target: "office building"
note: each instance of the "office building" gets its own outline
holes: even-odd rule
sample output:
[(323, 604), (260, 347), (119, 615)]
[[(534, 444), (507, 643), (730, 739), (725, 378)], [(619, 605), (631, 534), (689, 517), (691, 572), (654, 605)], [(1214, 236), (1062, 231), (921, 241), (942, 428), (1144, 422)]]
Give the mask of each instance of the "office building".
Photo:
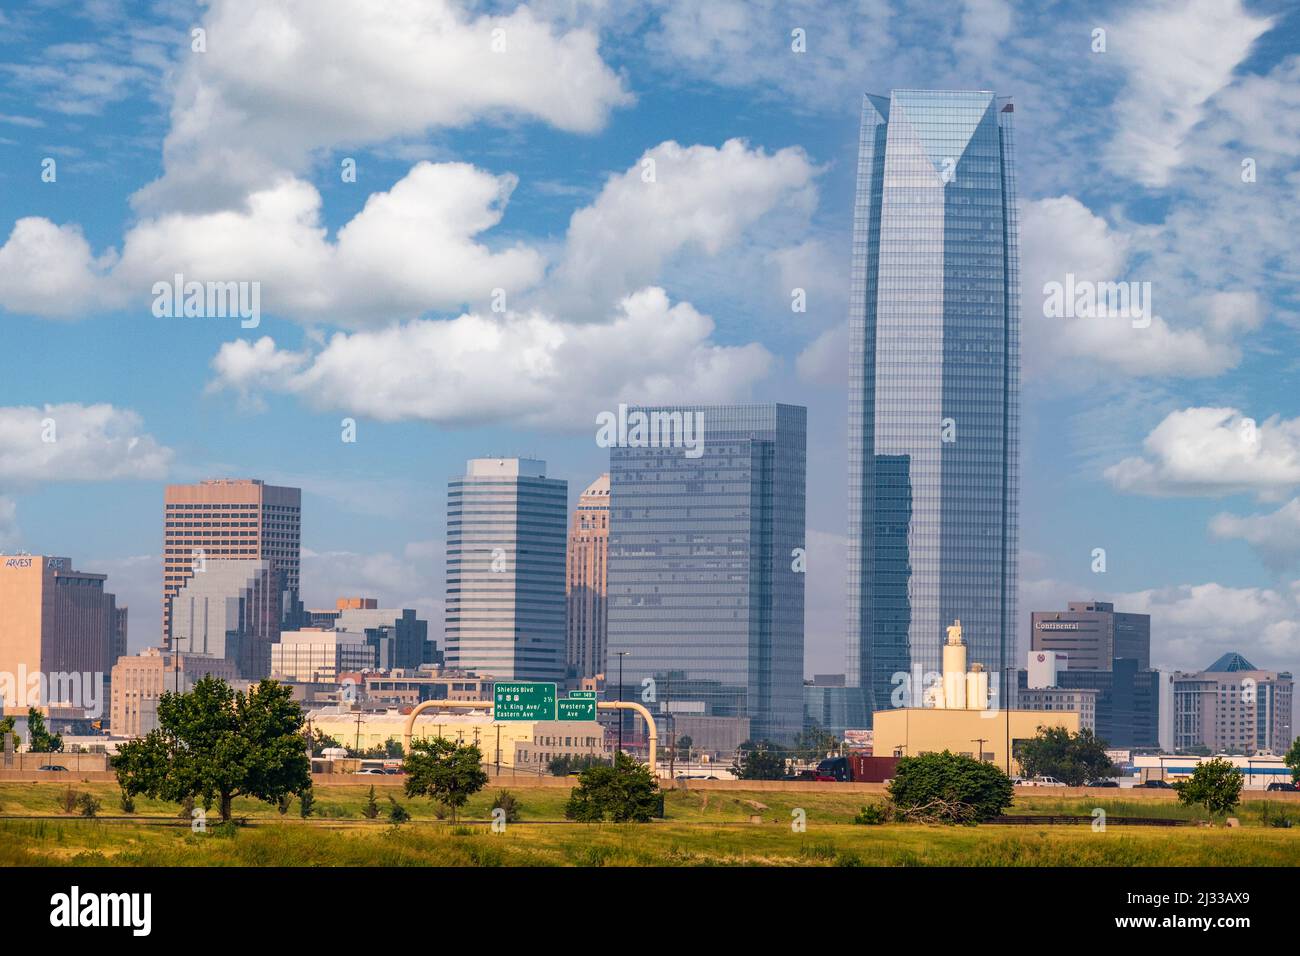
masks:
[(110, 718), (109, 725), (114, 737), (137, 737), (145, 735), (157, 727), (157, 703), (163, 692), (188, 693), (197, 681), (207, 676), (213, 676), (234, 684), (238, 679), (234, 662), (226, 659), (193, 655), (176, 655), (158, 648), (148, 648), (138, 655), (121, 657), (112, 668)]
[(171, 641), (171, 599), (206, 560), (268, 560), (279, 574), (282, 588), (294, 595), (285, 608), (292, 610), (299, 590), (301, 538), (301, 489), (268, 485), (257, 479), (210, 479), (195, 484), (167, 485), (165, 493), (163, 596), (163, 641)]
[(331, 625), (342, 630), (363, 633), (376, 651), (376, 665), (380, 670), (401, 669), (417, 670), (425, 660), (425, 646), (428, 641), (428, 622), (419, 618), (414, 609), (379, 608), (377, 600), (370, 598), (339, 598), (337, 604), (337, 612)]
[(846, 677), (842, 674), (828, 675), (814, 675), (812, 682), (805, 682), (803, 689), (805, 730), (810, 731), (816, 729), (829, 732), (842, 739), (846, 730), (862, 729), (866, 726), (868, 718), (864, 688), (846, 686)]
[(1013, 705), (1016, 709), (1034, 711), (1068, 711), (1077, 713), (1080, 719), (1079, 724), (1081, 730), (1097, 731), (1096, 717), (1098, 692), (1090, 688), (1060, 688), (1052, 687), (1019, 689)]
[(1115, 612), (1113, 603), (1089, 601), (1085, 602), (1068, 602), (1068, 611), (1036, 611), (1031, 613), (1031, 651), (1049, 651), (1065, 655), (1068, 660), (1067, 668), (1081, 670), (1109, 670), (1114, 659), (1123, 658), (1137, 660), (1139, 669), (1150, 668), (1150, 615)]
[(112, 656), (117, 646), (118, 620), (114, 595), (105, 591), (106, 574), (75, 570), (69, 558), (46, 555), (0, 555), (0, 701), (4, 713), (25, 715), (30, 706), (48, 713), (52, 706), (97, 717), (107, 708)]
[[(630, 429), (627, 442), (610, 447), (610, 517), (607, 604), (608, 609), (607, 698), (620, 695), (643, 701), (657, 714), (678, 713), (748, 722), (753, 738), (790, 742), (803, 728), (804, 589), (806, 408), (781, 404), (654, 407), (630, 411), (628, 421), (658, 422), (658, 441), (645, 441)], [(687, 422), (695, 442), (663, 440), (674, 429), (681, 435)]]
[(544, 461), (514, 458), (490, 458), (469, 460), (465, 475), (448, 482), (445, 626), (447, 666), (501, 679), (562, 681), (565, 674), (565, 576), (567, 481), (545, 477)]
[(566, 578), (567, 616), (566, 660), (569, 677), (592, 678), (605, 671), (607, 618), (606, 607), (610, 480), (608, 474), (603, 474), (584, 490), (573, 513), (569, 529)]
[(1266, 751), (1281, 755), (1287, 752), (1293, 740), (1292, 725), (1293, 679), (1291, 673), (1261, 670), (1237, 653), (1227, 653), (1200, 672), (1173, 674), (1174, 722), (1174, 744), (1177, 751), (1205, 750), (1212, 753), (1252, 754)]
[(370, 671), (376, 668), (376, 651), (363, 634), (345, 631), (307, 628), (301, 630), (281, 632), (279, 641), (271, 646), (271, 676), (276, 679), (296, 683), (337, 683), (343, 673)]
[(128, 642), (129, 632), (128, 621), (129, 615), (127, 606), (115, 606), (112, 648), (110, 654), (110, 660), (115, 661), (128, 653)]
[(944, 622), (961, 618), (972, 658), (996, 676), (1015, 666), (1019, 479), (1019, 261), (1012, 101), (991, 92), (894, 90), (889, 97), (863, 97), (854, 224), (850, 314), (848, 606), (846, 664), (849, 685), (866, 688), (869, 708), (889, 708), (897, 674), (939, 671)]
[(207, 559), (172, 597), (172, 650), (183, 657), (193, 655), (225, 659), (233, 662), (240, 678), (258, 681), (270, 675), (270, 648), (279, 639), (282, 623), (282, 595), (279, 573), (270, 560), (221, 560)]

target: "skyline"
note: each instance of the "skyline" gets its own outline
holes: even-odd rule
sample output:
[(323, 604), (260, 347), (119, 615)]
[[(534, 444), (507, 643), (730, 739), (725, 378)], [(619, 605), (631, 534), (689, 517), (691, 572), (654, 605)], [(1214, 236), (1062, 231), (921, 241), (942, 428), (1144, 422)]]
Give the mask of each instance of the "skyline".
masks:
[[(53, 25), (5, 13), (3, 58), (37, 95), (4, 94), (0, 175), (0, 307), (15, 361), (0, 388), (2, 546), (70, 556), (78, 567), (109, 573), (109, 587), (131, 610), (131, 650), (155, 643), (161, 485), (229, 474), (303, 488), (303, 601), (315, 607), (388, 581), (382, 604), (416, 607), (441, 622), (442, 485), (466, 458), (503, 450), (545, 458), (575, 496), (609, 466), (593, 419), (626, 399), (783, 401), (809, 407), (808, 675), (843, 669), (844, 407), (843, 345), (857, 99), (863, 91), (942, 86), (1004, 90), (1016, 97), (1026, 252), (1023, 315), (1027, 372), (1019, 635), (1026, 642), (1029, 613), (1092, 598), (1153, 617), (1153, 661), (1162, 667), (1198, 667), (1231, 649), (1263, 666), (1293, 670), (1300, 606), (1295, 561), (1296, 440), (1294, 253), (1294, 128), (1265, 132), (1260, 117), (1288, 117), (1284, 88), (1297, 77), (1296, 15), (1275, 4), (1074, 8), (1049, 27), (1031, 11), (999, 31), (926, 10), (851, 27), (882, 36), (882, 56), (851, 67), (831, 55), (834, 18), (810, 16), (808, 52), (792, 71), (784, 21), (757, 30), (745, 71), (711, 62), (707, 52), (736, 38), (668, 4), (647, 14), (661, 40), (691, 29), (703, 45), (658, 48), (698, 89), (638, 54), (623, 9), (579, 23), (544, 6), (528, 17), (551, 38), (590, 37), (581, 84), (557, 72), (551, 80), (588, 93), (568, 114), (515, 86), (504, 103), (467, 99), (453, 77), (440, 82), (455, 115), (411, 111), (370, 129), (340, 108), (312, 131), (292, 122), (259, 153), (225, 156), (251, 132), (231, 105), (250, 91), (179, 49), (191, 21), (233, 31), (243, 5), (217, 2), (205, 15), (178, 3), (171, 25), (138, 33), (136, 49), (117, 42), (130, 28), (61, 11)], [(288, 264), (261, 246), (265, 315), (253, 330), (232, 319), (153, 319), (145, 292), (177, 271), (205, 279), (185, 238), (212, 209), (240, 210), (244, 192), (268, 189), (284, 171), (292, 184), (266, 200), (288, 218), (286, 240), (326, 229), (321, 258), (384, 303), (390, 319), (364, 315), (316, 261)], [(403, 251), (362, 242), (384, 223), (385, 196), (412, 203), (450, 186), (465, 199), (450, 229), (407, 238), (426, 260), (431, 250), (481, 286), (523, 285), (519, 317), (494, 321), (489, 299), (459, 283), (450, 304), (403, 280)], [(1152, 282), (1161, 339), (1043, 315), (1042, 284), (1071, 277)], [(519, 346), (467, 362), (466, 380), (415, 403), (400, 374), (378, 382), (358, 372), (357, 356), (454, 351), (460, 330), (490, 331), (507, 320)], [(54, 62), (76, 78), (105, 63), (119, 82), (71, 101), (40, 70)], [(184, 140), (196, 88), (231, 106), (204, 140)], [(546, 351), (555, 337), (613, 357), (606, 375), (587, 382), (564, 350)], [(274, 71), (248, 80), (277, 105), (301, 95)], [(1168, 85), (1196, 81), (1204, 99), (1166, 116)], [(231, 158), (221, 189), (192, 189), (194, 171)], [(538, 381), (517, 357), (538, 348), (562, 375)], [(237, 238), (258, 222), (253, 213), (202, 221)], [(573, 290), (589, 287), (615, 305), (582, 315)], [(642, 160), (656, 159), (660, 189), (651, 204), (641, 187)], [(1262, 440), (1250, 454), (1231, 443), (1250, 417)], [(649, 214), (682, 226), (665, 237), (635, 227)], [(1134, 55), (1125, 37), (1168, 37), (1160, 50)], [(43, 418), (54, 417), (65, 444), (38, 441)], [(1088, 50), (1096, 24), (1108, 26), (1108, 52)], [(329, 39), (303, 26), (305, 48), (327, 52)], [(57, 182), (40, 182), (40, 159), (59, 159)], [(300, 293), (317, 286), (337, 325)], [(791, 313), (791, 289), (807, 291), (808, 313)], [(339, 162), (356, 157), (358, 182), (340, 180)], [(1240, 181), (1241, 157), (1256, 160), (1257, 181)], [(169, 102), (179, 118), (163, 161)], [(357, 442), (341, 442), (342, 418), (355, 419)], [(1096, 547), (1106, 548), (1106, 574), (1091, 572)], [(1185, 448), (1202, 448), (1201, 468), (1185, 466)], [(690, 210), (731, 215), (699, 226)], [(462, 33), (474, 16), (445, 7)], [(430, 363), (440, 386), (456, 368)], [(945, 51), (927, 60), (927, 31)], [(52, 34), (86, 49), (55, 49)]]

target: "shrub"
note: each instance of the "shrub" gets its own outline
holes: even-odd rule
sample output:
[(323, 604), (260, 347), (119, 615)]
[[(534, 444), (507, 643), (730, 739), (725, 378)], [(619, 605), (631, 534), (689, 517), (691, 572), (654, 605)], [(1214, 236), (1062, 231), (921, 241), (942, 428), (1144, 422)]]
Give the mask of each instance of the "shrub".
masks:
[(662, 813), (662, 795), (650, 770), (620, 752), (613, 767), (602, 766), (592, 767), (584, 771), (565, 808), (566, 819), (582, 822), (647, 822), (657, 813)]
[(78, 804), (79, 794), (69, 786), (65, 790), (61, 795), (59, 799), (63, 812), (70, 814), (77, 810)]
[(994, 765), (946, 751), (899, 759), (889, 791), (896, 816), (903, 819), (951, 823), (981, 822), (1000, 815), (1012, 802), (1014, 792), (1010, 779)]
[[(374, 820), (379, 816), (380, 810), (376, 798), (375, 787), (372, 785), (369, 789), (367, 800), (365, 805), (362, 810), (362, 815), (367, 819)], [(388, 799), (392, 800), (391, 795)]]
[(315, 801), (314, 792), (310, 786), (301, 792), (299, 796), (299, 800), (300, 818), (307, 819), (313, 815), (315, 811)]
[[(409, 821), (411, 818), (410, 812), (391, 795), (389, 795), (388, 799), (390, 803), (390, 807), (388, 815), (388, 819), (391, 824), (396, 825)], [(379, 811), (376, 806), (376, 813)]]
[(77, 799), (76, 804), (82, 817), (95, 818), (101, 808), (101, 802), (88, 792), (80, 794)]
[(134, 797), (125, 791), (120, 791), (119, 798), (119, 804), (123, 812), (127, 814), (131, 814), (135, 813), (136, 807)]
[(519, 821), (521, 805), (516, 797), (507, 790), (501, 790), (492, 803), (492, 810), (505, 810), (505, 823), (514, 823)]
[(854, 819), (854, 824), (865, 825), (880, 825), (888, 822), (890, 818), (889, 809), (887, 805), (879, 803), (872, 803), (864, 806)]

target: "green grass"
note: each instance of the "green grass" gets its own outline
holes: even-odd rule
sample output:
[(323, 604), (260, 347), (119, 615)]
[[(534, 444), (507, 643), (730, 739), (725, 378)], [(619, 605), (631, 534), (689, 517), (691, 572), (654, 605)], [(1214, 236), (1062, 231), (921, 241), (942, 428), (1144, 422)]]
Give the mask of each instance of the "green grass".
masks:
[[(485, 790), (470, 800), (458, 825), (437, 821), (428, 799), (405, 800), (399, 787), (376, 787), (382, 808), (390, 792), (409, 808), (414, 821), (399, 828), (362, 818), (367, 786), (318, 786), (316, 819), (304, 824), (294, 805), (286, 817), (259, 801), (235, 800), (235, 814), (250, 820), (248, 827), (223, 832), (212, 814), (208, 832), (195, 834), (177, 818), (177, 805), (138, 798), (135, 818), (127, 822), (86, 820), (62, 812), (63, 784), (0, 784), (0, 866), (46, 865), (509, 866), (775, 865), (788, 866), (991, 866), (1300, 865), (1300, 828), (1276, 829), (1263, 824), (1264, 800), (1249, 801), (1236, 811), (1242, 828), (1116, 826), (1098, 834), (1089, 825), (948, 827), (915, 825), (854, 826), (850, 822), (863, 804), (881, 799), (875, 795), (841, 792), (667, 791), (666, 820), (644, 825), (546, 824), (563, 818), (565, 788), (514, 788), (523, 821), (496, 835), (485, 824), (497, 789)], [(1110, 818), (1132, 816), (1200, 819), (1204, 815), (1173, 800), (1035, 797), (1019, 799), (1012, 813), (1087, 816), (1101, 806)], [(73, 784), (103, 801), (103, 815), (120, 815), (115, 784)], [(1300, 820), (1300, 806), (1272, 802), (1269, 810)], [(804, 810), (807, 832), (792, 832), (792, 810)]]

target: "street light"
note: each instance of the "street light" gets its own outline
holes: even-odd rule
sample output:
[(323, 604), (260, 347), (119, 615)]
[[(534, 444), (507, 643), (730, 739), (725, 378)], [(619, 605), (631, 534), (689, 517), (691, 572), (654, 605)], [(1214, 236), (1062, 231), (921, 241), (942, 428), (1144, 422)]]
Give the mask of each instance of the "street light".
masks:
[[(622, 703), (623, 683), (623, 659), (630, 652), (624, 651), (617, 652), (619, 659), (619, 674), (618, 701)], [(619, 709), (618, 714), (618, 754), (622, 753), (623, 720), (624, 716), (623, 711)]]

